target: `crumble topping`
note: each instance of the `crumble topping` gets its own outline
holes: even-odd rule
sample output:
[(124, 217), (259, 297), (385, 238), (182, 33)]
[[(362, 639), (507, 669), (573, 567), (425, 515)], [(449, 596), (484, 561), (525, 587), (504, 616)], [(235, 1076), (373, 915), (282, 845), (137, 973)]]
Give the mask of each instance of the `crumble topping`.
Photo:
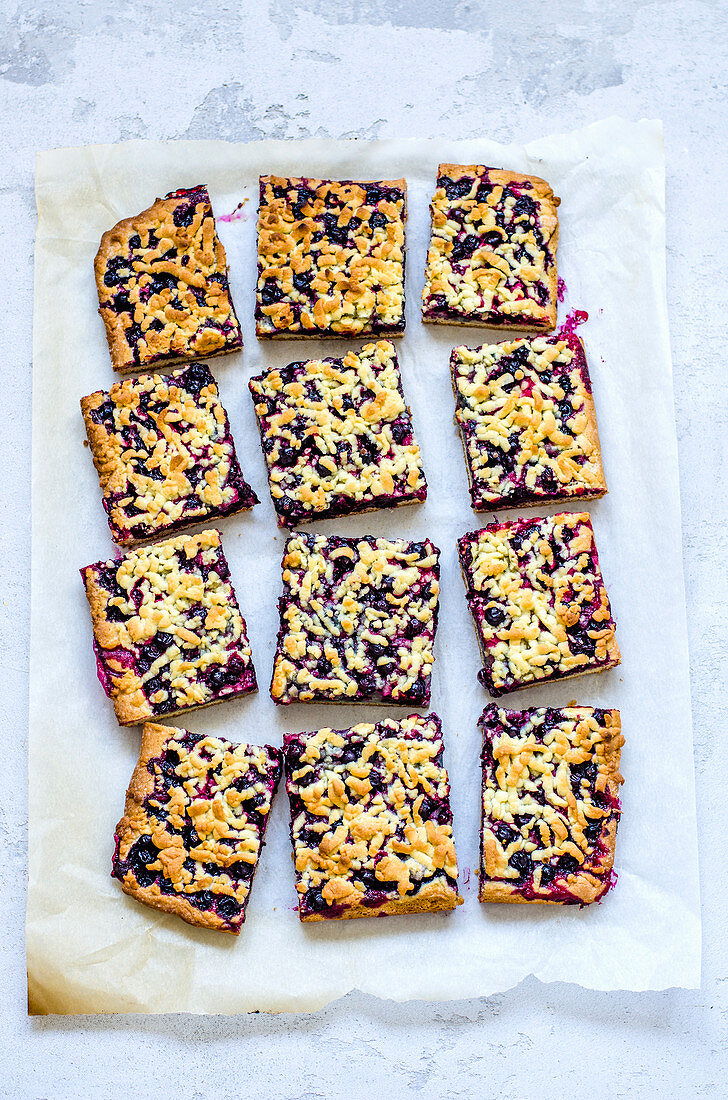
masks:
[(368, 536), (359, 540), (302, 533), (287, 540), (282, 566), (284, 594), (279, 601), (280, 625), (271, 689), (272, 699), (278, 703), (319, 700), (344, 702), (366, 700), (422, 706), (428, 705), (439, 596), (439, 550), (430, 542), (409, 542)]
[(170, 193), (142, 213), (120, 222), (104, 234), (94, 263), (100, 308), (114, 369), (123, 373), (156, 363), (198, 359), (241, 348), (242, 336), (230, 294), (224, 245), (218, 239), (208, 191), (203, 185)]
[(362, 723), (342, 732), (326, 728), (313, 733), (284, 736), (284, 750), (291, 815), (291, 831), (301, 919), (352, 916), (373, 916), (379, 911), (453, 908), (463, 900), (457, 897), (457, 864), (453, 840), (448, 777), (442, 761), (443, 744), (439, 717), (411, 715), (400, 721), (386, 720), (377, 724)]
[(244, 479), (239, 466), (227, 416), (218, 396), (216, 382), (206, 365), (196, 364), (164, 376), (146, 375), (114, 384), (108, 393), (100, 391), (82, 399), (81, 406), (94, 463), (98, 473), (113, 539), (122, 546), (213, 516), (230, 514), (258, 503), (256, 495)]
[(401, 333), (404, 329), (404, 222), (406, 211), (406, 180), (361, 182), (263, 176), (260, 180), (256, 330), (258, 336), (338, 336)]
[(326, 359), (295, 363), (249, 381), (249, 386), (255, 402), (263, 450), (268, 467), (271, 493), (280, 526), (294, 525), (307, 519), (330, 517), (373, 508), (424, 500), (427, 492), (419, 447), (414, 436), (410, 413), (405, 401), (394, 345), (389, 340), (365, 345), (358, 354), (350, 351), (343, 359)]
[(212, 530), (193, 536), (179, 536), (161, 543), (129, 551), (119, 560), (96, 563), (81, 570), (91, 611), (99, 679), (113, 702), (119, 722), (130, 725), (156, 715), (167, 715), (258, 689), (244, 620), (240, 615), (218, 531)]
[(483, 733), (481, 900), (522, 900), (585, 904), (600, 899), (611, 887), (615, 836), (620, 813), (618, 791), (623, 779), (618, 770), (623, 739), (619, 711), (572, 706), (562, 709), (542, 708), (516, 712), (490, 705), (479, 720)]
[(435, 194), (431, 203), (432, 224), (422, 299), (423, 318), (427, 321), (452, 321), (496, 327), (522, 327), (550, 331), (556, 325), (557, 297), (556, 249), (558, 241), (558, 206), (560, 202), (543, 179), (476, 165), (466, 166), (440, 164)]
[(566, 497), (591, 498), (606, 493), (589, 373), (581, 341), (574, 334), (561, 337), (539, 337), (505, 342), (476, 348), (455, 347), (450, 360), (456, 403), (456, 419), (462, 435), (469, 475), (472, 506), (476, 511)]
[(589, 513), (566, 513), (534, 520), (520, 519), (504, 524), (493, 524), (459, 539), (458, 550), (466, 585), (468, 602), (478, 634), (484, 665), (479, 677), (494, 696), (546, 679), (560, 678), (588, 671), (602, 671), (620, 663), (614, 623), (599, 565)]
[(117, 827), (112, 874), (120, 880), (125, 891), (150, 906), (175, 913), (191, 924), (201, 924), (237, 934), (245, 918), (245, 910), (282, 764), (281, 751), (269, 746), (251, 746), (167, 726), (148, 724), (144, 725), (140, 755), (127, 796), (125, 814)]

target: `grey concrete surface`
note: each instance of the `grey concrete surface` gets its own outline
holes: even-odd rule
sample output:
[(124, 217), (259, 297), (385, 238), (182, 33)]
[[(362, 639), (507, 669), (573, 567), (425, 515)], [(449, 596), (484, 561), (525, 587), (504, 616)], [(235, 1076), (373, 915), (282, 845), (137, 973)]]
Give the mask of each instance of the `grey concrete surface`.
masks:
[[(726, 567), (726, 267), (728, 5), (723, 1), (628, 2), (421, 0), (216, 0), (0, 2), (0, 157), (2, 304), (2, 584), (2, 797), (0, 801), (0, 884), (4, 932), (0, 963), (0, 1097), (216, 1097), (310, 1098), (340, 1096), (549, 1098), (585, 1092), (593, 1097), (728, 1096), (725, 811), (724, 772), (727, 574)], [(529, 981), (501, 996), (461, 1003), (393, 1005), (354, 994), (310, 1017), (124, 1017), (26, 1020), (23, 944), (26, 818), (27, 675), (33, 202), (33, 159), (36, 148), (138, 138), (180, 138), (474, 136), (527, 139), (583, 124), (609, 114), (664, 119), (668, 172), (668, 281), (674, 361), (694, 713), (704, 931), (704, 989), (648, 994), (601, 994)]]

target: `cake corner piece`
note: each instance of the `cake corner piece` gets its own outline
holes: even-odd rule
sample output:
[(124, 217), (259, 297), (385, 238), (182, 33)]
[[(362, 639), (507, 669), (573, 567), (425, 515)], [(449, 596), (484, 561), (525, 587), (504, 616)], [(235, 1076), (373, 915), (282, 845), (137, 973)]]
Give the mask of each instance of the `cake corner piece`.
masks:
[(556, 327), (558, 292), (556, 258), (559, 231), (557, 210), (560, 200), (540, 177), (475, 165), (439, 165), (437, 185), (431, 204), (431, 229), (421, 306), (424, 322), (551, 332)]
[(121, 374), (200, 359), (238, 350), (242, 347), (242, 333), (232, 302), (224, 246), (218, 237), (208, 191), (204, 184), (171, 192), (138, 214), (128, 217), (104, 232), (94, 263), (100, 315), (104, 323), (113, 369)]
[[(457, 888), (457, 863), (453, 841), (449, 781), (443, 762), (442, 726), (437, 715), (413, 715), (401, 720), (387, 719), (379, 723), (361, 723), (345, 730), (325, 729), (284, 736), (284, 753), (300, 921), (305, 922), (448, 911), (463, 903)], [(404, 769), (409, 779), (405, 786), (400, 779)]]
[(620, 711), (570, 705), (563, 708), (533, 708), (522, 711), (506, 710), (494, 704), (486, 708), (478, 722), (483, 734), (482, 760), (480, 901), (535, 904), (588, 905), (601, 900), (615, 884), (614, 862), (617, 827), (621, 813), (619, 793), (623, 778), (619, 770), (622, 744)]
[(244, 922), (251, 887), (263, 845), (270, 810), (282, 771), (282, 752), (271, 746), (251, 746), (155, 723), (143, 725), (140, 751), (127, 792), (124, 814), (116, 828), (112, 875), (119, 881), (124, 892), (148, 907), (177, 916), (190, 925), (238, 935)]

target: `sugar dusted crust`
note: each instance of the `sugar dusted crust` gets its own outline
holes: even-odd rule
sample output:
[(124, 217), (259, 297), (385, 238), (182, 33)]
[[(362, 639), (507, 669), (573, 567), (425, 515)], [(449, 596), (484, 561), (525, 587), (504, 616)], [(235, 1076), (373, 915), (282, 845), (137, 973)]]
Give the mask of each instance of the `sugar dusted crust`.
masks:
[(494, 697), (547, 680), (563, 679), (591, 672), (601, 672), (620, 664), (621, 657), (615, 634), (615, 626), (601, 573), (589, 513), (562, 513), (551, 517), (531, 519), (522, 518), (502, 524), (491, 524), (458, 540), (458, 550), (468, 603), (476, 630), (484, 666), (479, 677)]
[(556, 252), (559, 234), (557, 208), (560, 202), (546, 182), (538, 177), (473, 165), (440, 164), (438, 172), (438, 185), (431, 204), (432, 224), (422, 297), (423, 321), (493, 328), (527, 329), (548, 332), (555, 328), (557, 316), (557, 281)]
[(347, 730), (327, 729), (284, 737), (287, 785), (291, 809), (291, 831), (300, 920), (315, 921), (450, 910), (463, 903), (457, 892), (457, 863), (453, 844), (448, 775), (442, 762), (443, 748), (440, 719), (434, 714), (426, 717), (412, 715), (400, 721), (388, 719), (378, 724), (362, 723)]
[(132, 725), (158, 716), (170, 717), (181, 712), (258, 690), (245, 623), (239, 612), (218, 530), (209, 530), (193, 536), (179, 536), (161, 543), (128, 551), (121, 559), (96, 563), (81, 570), (91, 613), (99, 679), (112, 702), (119, 724)]
[(260, 179), (256, 332), (262, 338), (340, 337), (370, 335), (394, 337), (404, 333), (404, 223), (406, 216), (406, 180), (344, 181), (265, 176)]
[(117, 383), (107, 392), (99, 391), (81, 399), (81, 408), (94, 464), (97, 470), (112, 536), (119, 546), (137, 545), (156, 537), (211, 518), (233, 514), (259, 503), (255, 493), (242, 477), (226, 412), (220, 401), (215, 381), (206, 364), (195, 364), (163, 376), (149, 374)]
[[(118, 879), (124, 892), (144, 904), (198, 926), (239, 935), (272, 803), (281, 773), (281, 751), (269, 746), (234, 745), (228, 741), (148, 722), (143, 726), (140, 752), (127, 793), (124, 815), (117, 826), (112, 875)], [(143, 859), (140, 849), (144, 845), (155, 858)]]
[(583, 345), (576, 335), (513, 340), (472, 349), (460, 345), (451, 354), (451, 376), (456, 404), (455, 420), (460, 429), (473, 509), (479, 512), (514, 506), (594, 499), (607, 493), (590, 378)]
[(613, 885), (613, 868), (617, 827), (620, 815), (619, 790), (623, 780), (619, 770), (621, 748), (624, 742), (619, 711), (572, 706), (558, 710), (544, 708), (515, 712), (492, 705), (485, 710), (479, 722), (483, 731), (483, 786), (482, 791), (480, 901), (534, 904), (590, 904), (601, 899)]
[(390, 340), (365, 345), (358, 353), (350, 352), (342, 359), (311, 360), (272, 370), (248, 382), (258, 419), (264, 457), (268, 467), (270, 490), (280, 526), (292, 527), (312, 519), (328, 518), (423, 501), (427, 491), (419, 448), (404, 395), (395, 349)]
[(282, 564), (284, 591), (279, 603), (280, 625), (270, 693), (275, 703), (328, 701), (428, 706), (439, 597), (439, 550), (430, 542), (409, 542), (368, 536), (356, 539), (302, 533), (287, 540)]
[(95, 262), (95, 275), (100, 308), (114, 371), (126, 373), (159, 364), (165, 366), (235, 351), (242, 347), (242, 335), (230, 294), (225, 250), (216, 233), (214, 218), (207, 189), (203, 185), (171, 193), (137, 215), (123, 220), (103, 234)]

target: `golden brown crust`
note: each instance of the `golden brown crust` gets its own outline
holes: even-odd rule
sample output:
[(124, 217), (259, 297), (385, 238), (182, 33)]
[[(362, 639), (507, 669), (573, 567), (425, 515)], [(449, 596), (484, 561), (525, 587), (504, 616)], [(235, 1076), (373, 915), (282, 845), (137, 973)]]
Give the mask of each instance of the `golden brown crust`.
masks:
[[(431, 203), (431, 234), (422, 299), (422, 319), (427, 323), (455, 324), (492, 329), (523, 328), (547, 332), (553, 331), (557, 318), (558, 284), (556, 258), (559, 230), (557, 209), (560, 202), (548, 183), (539, 177), (475, 165), (440, 164), (438, 171), (438, 187)], [(439, 186), (440, 179), (450, 180), (449, 187), (461, 180), (473, 180), (473, 187), (448, 197), (446, 188)], [(515, 205), (524, 192), (534, 211), (519, 212)], [(491, 188), (485, 198), (476, 198), (480, 186)]]
[(404, 222), (406, 215), (406, 180), (335, 181), (301, 177), (261, 176), (258, 228), (258, 279), (255, 332), (262, 338), (344, 337), (366, 335), (396, 336), (404, 329)]
[(207, 188), (202, 186), (160, 198), (143, 212), (122, 220), (103, 234), (94, 266), (101, 316), (104, 322), (113, 369), (123, 374), (159, 363), (170, 365), (238, 350), (243, 340), (229, 291), (225, 250), (217, 235)]
[[(400, 898), (391, 900), (379, 906), (353, 905), (335, 918), (343, 920), (393, 915), (449, 911), (464, 903), (464, 899), (458, 895), (456, 889), (447, 885), (432, 883), (422, 887), (417, 895), (411, 898)], [(316, 913), (300, 916), (301, 922), (315, 922), (328, 921), (332, 918)]]
[[(481, 719), (484, 735), (480, 902), (527, 904), (590, 904), (604, 896), (611, 886), (619, 812), (619, 789), (624, 781), (619, 769), (623, 741), (620, 711), (571, 706), (560, 710), (533, 709), (525, 712), (503, 711), (494, 706), (487, 708)], [(510, 863), (514, 851), (528, 851), (534, 877), (527, 887), (507, 880), (520, 877)], [(593, 770), (594, 780), (583, 779), (575, 789), (572, 768), (587, 762)], [(557, 736), (537, 732), (548, 715), (555, 716)], [(567, 855), (581, 867), (569, 873), (559, 872), (559, 861)], [(507, 845), (498, 838), (497, 830), (503, 821), (511, 826), (511, 841)], [(584, 829), (602, 819), (596, 841), (590, 840)], [(514, 731), (520, 722), (525, 723), (520, 738)], [(548, 868), (553, 878), (541, 882)], [(535, 771), (530, 761), (538, 760)], [(495, 735), (501, 721), (501, 735)]]
[[(243, 883), (225, 872), (237, 863), (257, 864), (272, 798), (280, 775), (280, 752), (274, 748), (232, 744), (224, 740), (189, 734), (186, 730), (154, 723), (144, 723), (139, 756), (127, 791), (124, 813), (117, 826), (113, 872), (125, 893), (151, 908), (180, 917), (187, 924), (237, 935), (244, 918), (252, 875)], [(129, 857), (138, 841), (152, 842), (158, 859), (144, 861), (145, 868), (157, 868), (158, 876), (148, 886), (139, 883)], [(253, 794), (240, 789), (240, 780), (259, 777), (256, 787), (255, 812), (263, 817), (263, 828), (251, 823), (241, 806), (244, 794)], [(233, 906), (233, 913), (227, 917), (193, 902), (201, 889)], [(197, 835), (196, 848), (184, 841), (183, 821)], [(170, 748), (179, 759), (176, 769), (169, 762)], [(217, 756), (222, 768), (213, 772), (210, 759)], [(159, 764), (164, 763), (166, 781), (161, 781)], [(194, 874), (187, 870), (187, 864), (199, 862)], [(175, 890), (162, 893), (160, 882)], [(205, 756), (198, 756), (196, 750), (202, 744)], [(214, 865), (218, 869), (212, 876), (207, 869)]]

